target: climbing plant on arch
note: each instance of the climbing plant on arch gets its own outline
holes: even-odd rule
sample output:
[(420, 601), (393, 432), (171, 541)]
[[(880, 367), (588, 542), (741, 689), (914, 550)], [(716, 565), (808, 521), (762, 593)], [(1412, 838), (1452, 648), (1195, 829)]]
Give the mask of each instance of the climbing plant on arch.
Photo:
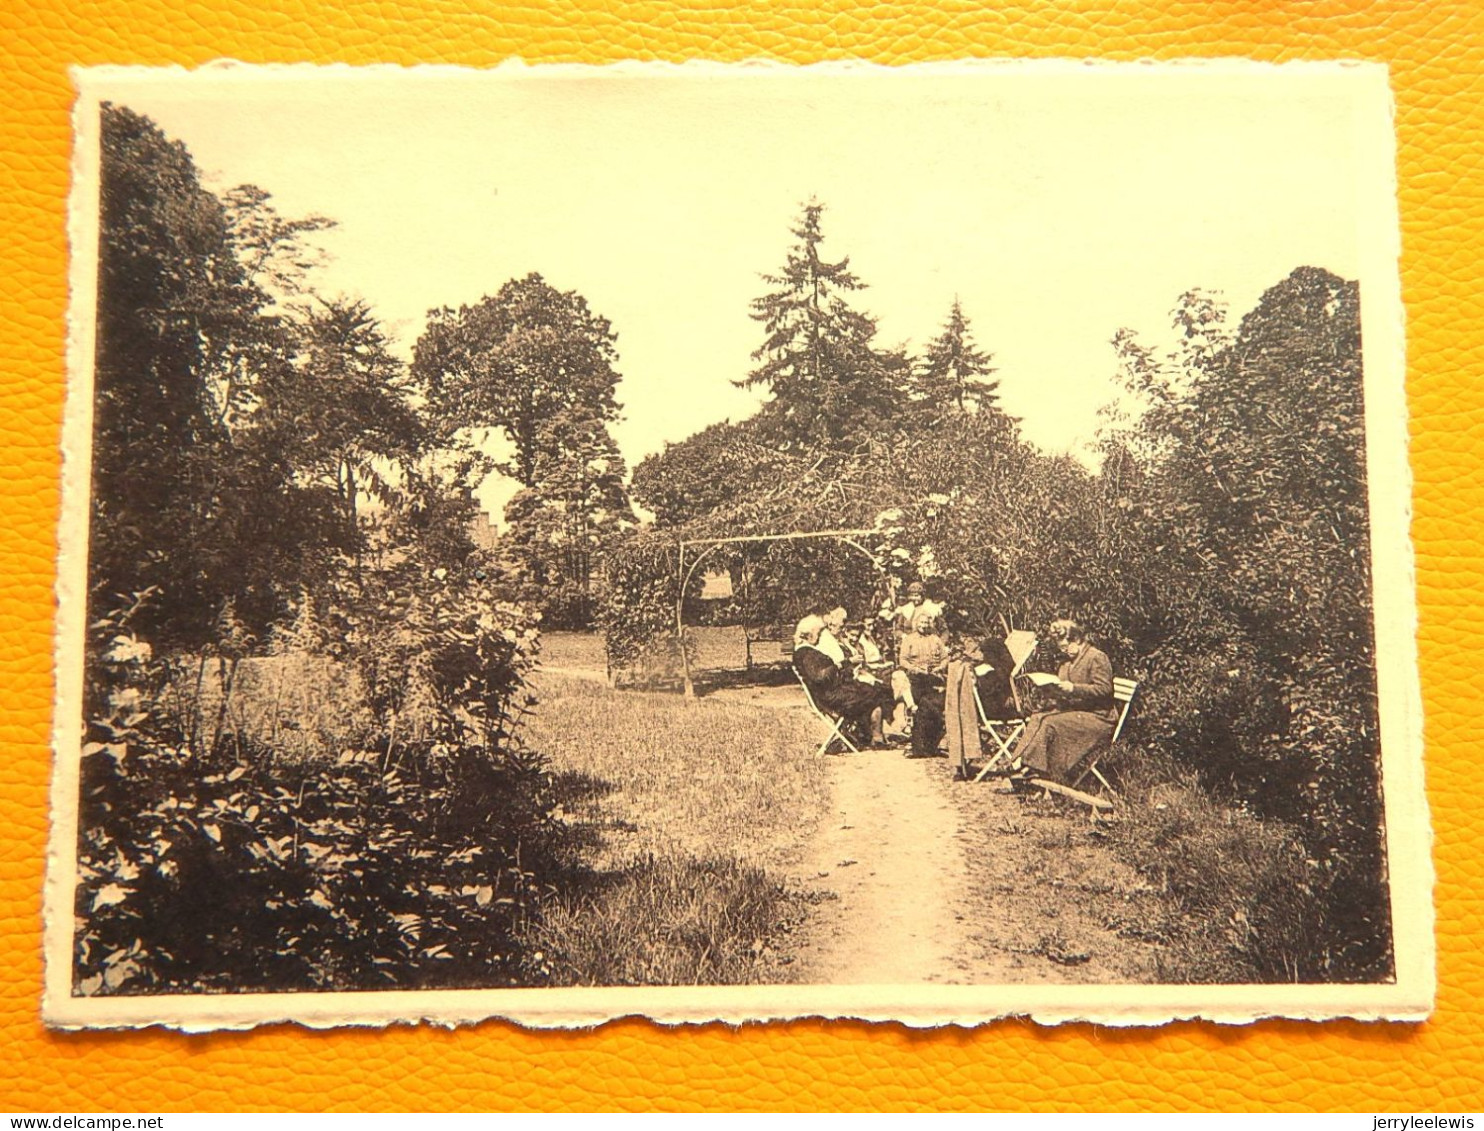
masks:
[[(783, 547), (806, 552), (826, 540), (858, 551), (878, 574), (883, 570), (878, 554), (857, 539), (872, 539), (879, 533), (875, 528), (800, 531), (758, 535), (737, 535), (683, 540), (678, 543), (677, 583), (675, 605), (675, 633), (681, 644), (680, 653), (685, 694), (690, 697), (694, 692), (688, 652), (685, 647), (685, 597), (701, 565), (718, 552), (730, 550), (734, 556), (750, 549)], [(786, 623), (820, 605), (848, 600), (839, 584), (827, 589), (824, 583), (827, 579), (816, 573), (810, 576), (808, 588), (793, 586), (778, 590), (770, 607), (790, 610), (783, 618), (771, 616), (767, 623)], [(755, 598), (744, 602), (744, 617), (753, 612), (748, 622), (756, 625), (755, 611), (761, 604)], [(744, 561), (742, 569), (749, 570), (753, 563)], [(747, 590), (750, 596), (754, 586), (749, 583)]]
[(614, 551), (599, 613), (613, 673), (658, 668), (672, 681), (684, 683), (690, 658), (685, 649), (685, 624), (694, 622), (703, 578), (712, 570), (730, 573), (735, 594), (724, 623), (755, 627), (791, 625), (803, 614), (826, 604), (843, 604), (853, 617), (867, 613), (887, 590), (909, 580), (924, 579), (948, 611), (951, 627), (976, 632), (999, 622), (1000, 614), (1021, 625), (1063, 612), (1071, 570), (1086, 563), (1063, 548), (1095, 543), (1083, 523), (1091, 480), (1080, 468), (1033, 454), (1020, 444), (1009, 419), (994, 413), (964, 414), (944, 420), (935, 432), (820, 463), (763, 489), (744, 503), (636, 535)]

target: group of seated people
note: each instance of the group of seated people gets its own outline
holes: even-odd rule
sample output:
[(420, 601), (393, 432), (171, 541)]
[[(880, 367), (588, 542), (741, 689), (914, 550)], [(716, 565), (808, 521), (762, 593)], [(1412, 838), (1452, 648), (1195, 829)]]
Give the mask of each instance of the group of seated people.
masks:
[(1089, 642), (1080, 624), (1068, 619), (1053, 621), (1047, 633), (1060, 661), (1055, 680), (1041, 680), (1041, 707), (1027, 714), (1012, 679), (1016, 665), (1005, 640), (992, 633), (955, 636), (950, 643), (942, 633), (942, 606), (928, 599), (922, 584), (908, 585), (904, 604), (850, 625), (846, 609), (837, 605), (803, 617), (794, 632), (793, 664), (817, 706), (841, 719), (842, 731), (862, 747), (910, 741), (912, 756), (936, 756), (944, 735), (945, 683), (951, 658), (971, 663), (979, 699), (987, 719), (1026, 719), (1026, 727), (1015, 748), (1014, 778), (1070, 781), (1082, 764), (1110, 740), (1117, 718), (1109, 658)]

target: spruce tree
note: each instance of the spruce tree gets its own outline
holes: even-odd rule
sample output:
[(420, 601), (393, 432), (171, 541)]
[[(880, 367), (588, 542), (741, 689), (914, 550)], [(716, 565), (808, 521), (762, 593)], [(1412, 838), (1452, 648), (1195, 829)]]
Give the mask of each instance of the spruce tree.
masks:
[(772, 398), (759, 419), (768, 434), (780, 447), (850, 447), (855, 439), (880, 431), (895, 414), (900, 398), (890, 379), (892, 368), (871, 345), (876, 329), (875, 319), (851, 307), (847, 295), (866, 286), (850, 269), (848, 256), (832, 263), (821, 255), (823, 204), (811, 200), (791, 232), (798, 242), (789, 250), (782, 273), (763, 276), (772, 289), (752, 302), (752, 317), (764, 325), (766, 338), (752, 356), (760, 364), (736, 384), (743, 387), (765, 386)]
[(998, 380), (986, 380), (995, 370), (991, 363), (992, 355), (979, 350), (974, 342), (959, 301), (956, 297), (941, 333), (928, 345), (915, 373), (914, 387), (920, 404), (934, 419), (939, 418), (953, 405), (963, 412), (972, 412), (997, 406)]

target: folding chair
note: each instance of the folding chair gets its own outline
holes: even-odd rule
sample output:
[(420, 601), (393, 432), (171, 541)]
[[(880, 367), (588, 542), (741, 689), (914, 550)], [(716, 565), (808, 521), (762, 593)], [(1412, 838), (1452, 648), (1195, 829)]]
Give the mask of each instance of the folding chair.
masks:
[(979, 782), (995, 769), (1003, 759), (1007, 766), (1013, 761), (1012, 749), (1026, 727), (1024, 718), (988, 719), (976, 682), (973, 688), (973, 693), (981, 730), (985, 732), (997, 748), (975, 778)]
[[(974, 695), (981, 728), (995, 745), (996, 750), (974, 780), (979, 782), (996, 769), (1002, 760), (1009, 766), (1013, 761), (1013, 747), (1025, 729), (1025, 718), (1019, 717), (990, 719), (985, 711), (976, 681)], [(1036, 639), (1033, 633), (1018, 630), (1007, 633), (1006, 644), (1015, 663), (1010, 675), (1010, 687), (1019, 707), (1019, 694), (1016, 684), (1025, 664), (1035, 650)]]
[(816, 752), (816, 756), (824, 756), (827, 752), (831, 742), (838, 738), (851, 753), (860, 753), (859, 748), (840, 730), (844, 721), (844, 716), (837, 716), (823, 710), (816, 702), (807, 684), (800, 673), (794, 669), (804, 693), (806, 702), (812, 711), (830, 727), (830, 731)]
[(1127, 717), (1139, 685), (1137, 681), (1121, 678), (1113, 678), (1113, 697), (1121, 706), (1114, 732), (1107, 743), (1091, 755), (1084, 763), (1080, 771), (1070, 785), (1074, 790), (1090, 774), (1096, 778), (1105, 792), (1114, 797), (1119, 796), (1098, 768), (1099, 762), (1118, 740)]

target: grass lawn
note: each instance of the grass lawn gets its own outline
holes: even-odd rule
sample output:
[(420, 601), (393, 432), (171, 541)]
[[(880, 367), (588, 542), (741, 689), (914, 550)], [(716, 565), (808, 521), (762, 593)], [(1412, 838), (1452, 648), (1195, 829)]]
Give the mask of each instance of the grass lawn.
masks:
[(602, 635), (596, 633), (558, 632), (542, 632), (539, 661), (542, 666), (554, 668), (588, 671), (603, 675), (606, 671), (604, 640)]
[(540, 702), (525, 731), (528, 744), (548, 757), (567, 816), (604, 825), (604, 835), (593, 849), (593, 859), (606, 867), (648, 855), (680, 852), (697, 858), (721, 852), (764, 868), (790, 865), (827, 799), (824, 762), (814, 756), (818, 725), (802, 711), (781, 711), (716, 700), (685, 700), (671, 693), (615, 691), (590, 681), (539, 674), (535, 682)]
[[(746, 668), (747, 655), (743, 630), (737, 627), (688, 627), (686, 632), (696, 648), (694, 673), (737, 672)], [(606, 668), (603, 637), (598, 633), (543, 632), (539, 662), (549, 668), (579, 670), (605, 674)], [(754, 671), (761, 677), (772, 669), (787, 669), (787, 655), (777, 643), (760, 643), (753, 648)]]
[(572, 886), (549, 905), (535, 939), (554, 981), (572, 984), (670, 984), (778, 981), (774, 943), (796, 910), (783, 888), (780, 874), (796, 862), (826, 807), (827, 785), (823, 761), (813, 756), (817, 737), (806, 714), (711, 700), (687, 701), (673, 694), (611, 690), (594, 681), (538, 674), (539, 706), (527, 725), (526, 741), (547, 757), (565, 820), (581, 848), (582, 866)]

